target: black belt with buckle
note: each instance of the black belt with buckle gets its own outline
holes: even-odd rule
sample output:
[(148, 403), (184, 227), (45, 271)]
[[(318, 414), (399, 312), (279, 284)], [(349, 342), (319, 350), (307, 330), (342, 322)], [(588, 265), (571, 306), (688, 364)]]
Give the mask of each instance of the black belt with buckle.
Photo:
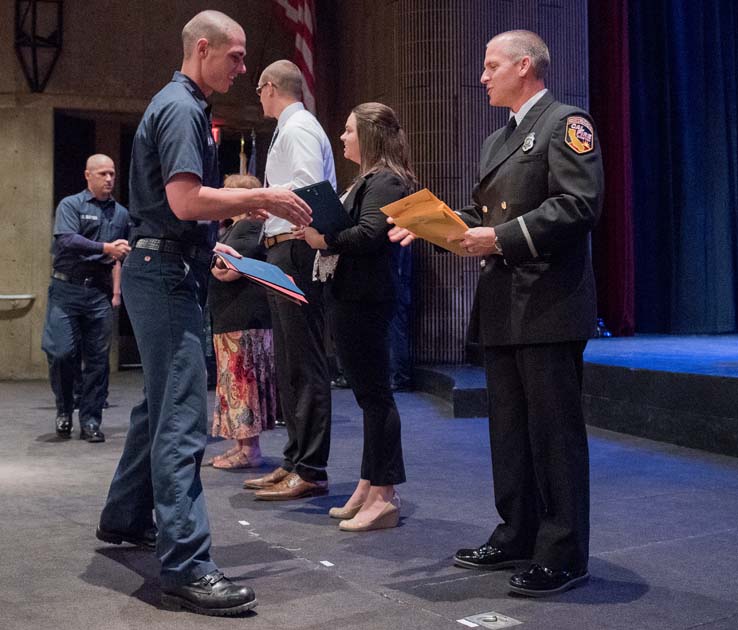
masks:
[(212, 258), (212, 250), (204, 247), (189, 244), (174, 240), (153, 238), (139, 238), (132, 247), (139, 249), (145, 249), (165, 253), (178, 254), (192, 259), (202, 263), (209, 264)]
[(107, 288), (111, 283), (111, 278), (110, 273), (87, 276), (76, 276), (53, 270), (51, 274), (52, 278), (73, 284), (83, 286), (93, 286), (103, 288)]

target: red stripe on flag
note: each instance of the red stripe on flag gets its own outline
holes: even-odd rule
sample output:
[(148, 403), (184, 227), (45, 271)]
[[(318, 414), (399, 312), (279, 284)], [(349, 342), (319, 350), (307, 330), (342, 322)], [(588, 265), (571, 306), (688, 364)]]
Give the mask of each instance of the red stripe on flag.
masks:
[(287, 30), (295, 34), (295, 51), (293, 59), (295, 63), (302, 72), (304, 79), (304, 90), (303, 99), (306, 107), (315, 114), (315, 94), (314, 63), (315, 49), (314, 45), (315, 13), (314, 0), (274, 0), (274, 6), (283, 25)]

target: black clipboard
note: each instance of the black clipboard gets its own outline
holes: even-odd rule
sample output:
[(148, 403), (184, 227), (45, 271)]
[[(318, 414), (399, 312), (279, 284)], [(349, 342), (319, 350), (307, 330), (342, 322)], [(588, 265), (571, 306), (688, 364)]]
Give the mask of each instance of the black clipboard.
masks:
[(312, 227), (322, 234), (335, 234), (355, 225), (354, 224), (330, 182), (326, 180), (318, 183), (292, 190), (312, 208)]

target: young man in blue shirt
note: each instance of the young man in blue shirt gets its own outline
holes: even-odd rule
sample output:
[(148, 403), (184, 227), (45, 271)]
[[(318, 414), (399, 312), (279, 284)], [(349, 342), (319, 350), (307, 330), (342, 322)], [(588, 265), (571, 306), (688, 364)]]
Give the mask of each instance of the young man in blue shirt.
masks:
[(99, 539), (116, 544), (124, 541), (154, 548), (161, 562), (162, 604), (172, 608), (185, 608), (201, 614), (221, 616), (239, 614), (256, 606), (254, 590), (231, 583), (218, 569), (210, 555), (210, 533), (199, 468), (206, 443), (207, 415), (206, 371), (201, 341), (203, 327), (202, 310), (213, 249), (238, 255), (232, 248), (215, 243), (216, 220), (244, 213), (253, 218), (265, 218), (265, 209), (300, 226), (309, 223), (309, 207), (286, 189), (221, 189), (216, 146), (212, 137), (209, 98), (214, 92), (226, 93), (238, 75), (245, 73), (245, 37), (243, 29), (229, 17), (217, 11), (202, 11), (185, 26), (182, 33), (184, 56), (181, 71), (151, 100), (134, 137), (130, 173), (130, 211), (134, 226), (131, 238), (133, 248), (121, 273), (123, 293), (141, 356), (145, 385), (144, 400), (132, 410), (127, 440), (96, 532)]

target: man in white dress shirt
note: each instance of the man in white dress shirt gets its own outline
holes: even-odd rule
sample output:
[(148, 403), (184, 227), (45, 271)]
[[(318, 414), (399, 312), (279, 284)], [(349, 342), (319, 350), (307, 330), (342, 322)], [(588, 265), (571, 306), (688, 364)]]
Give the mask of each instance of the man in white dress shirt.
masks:
[[(267, 248), (267, 260), (287, 273), (305, 293), (309, 304), (300, 306), (281, 298), (270, 295), (276, 363), (280, 402), (288, 433), (282, 465), (266, 476), (245, 481), (244, 487), (256, 490), (255, 497), (262, 500), (286, 500), (325, 494), (329, 491), (326, 470), (330, 444), (331, 406), (330, 379), (324, 344), (324, 318), (322, 284), (311, 279), (315, 252), (304, 240), (296, 238), (292, 223), (271, 215), (265, 222), (264, 243)], [(284, 59), (271, 64), (262, 72), (257, 89), (265, 117), (278, 119), (268, 153), (264, 180), (268, 186), (293, 189), (326, 180), (336, 187), (334, 162), (330, 142), (318, 121), (302, 104), (302, 74), (295, 64)]]

